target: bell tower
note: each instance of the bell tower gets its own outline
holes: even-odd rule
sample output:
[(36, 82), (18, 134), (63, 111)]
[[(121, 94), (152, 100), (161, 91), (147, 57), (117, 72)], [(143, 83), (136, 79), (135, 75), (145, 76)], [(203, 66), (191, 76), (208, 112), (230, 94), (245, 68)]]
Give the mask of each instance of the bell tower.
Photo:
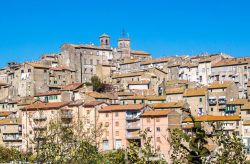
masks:
[(106, 48), (110, 48), (110, 37), (106, 34), (105, 33), (103, 34), (99, 37), (100, 42), (100, 46)]

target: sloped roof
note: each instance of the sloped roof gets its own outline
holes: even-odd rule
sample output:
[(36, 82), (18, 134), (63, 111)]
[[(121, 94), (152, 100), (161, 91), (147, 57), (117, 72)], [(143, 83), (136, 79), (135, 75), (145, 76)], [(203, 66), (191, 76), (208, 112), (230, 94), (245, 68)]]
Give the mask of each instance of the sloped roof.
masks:
[(173, 110), (148, 110), (144, 112), (141, 116), (142, 117), (153, 117), (156, 116), (154, 117), (161, 116), (166, 116), (173, 112)]
[(167, 88), (165, 91), (166, 95), (177, 94), (183, 94), (185, 90), (184, 88)]
[(138, 59), (128, 59), (126, 60), (122, 63), (119, 65), (131, 64), (140, 62), (140, 60)]
[(203, 96), (205, 96), (207, 93), (207, 88), (188, 88), (190, 89), (186, 89), (184, 92), (184, 95), (182, 96), (188, 97)]
[(63, 92), (61, 90), (53, 90), (49, 91), (41, 93), (36, 94), (35, 97), (42, 96), (56, 95), (59, 95)]
[(94, 107), (98, 105), (105, 104), (106, 104), (106, 103), (99, 101), (92, 101), (87, 103), (86, 104), (85, 102), (83, 106), (87, 108), (90, 107)]
[(143, 80), (139, 81), (128, 81), (128, 85), (147, 85), (151, 82), (148, 80)]
[(58, 109), (65, 106), (69, 104), (69, 102), (52, 102), (48, 103), (36, 103), (29, 105), (28, 105), (21, 110), (28, 110), (43, 109)]
[(65, 91), (72, 91), (77, 89), (83, 85), (82, 83), (71, 83), (73, 84), (69, 84), (63, 87), (62, 90)]
[(146, 96), (147, 101), (148, 100), (155, 101), (160, 100), (158, 101), (165, 100), (166, 100), (166, 96), (159, 96), (153, 95), (150, 95)]
[(111, 105), (107, 106), (100, 110), (99, 111), (99, 112), (112, 111), (120, 111), (135, 110), (140, 110), (144, 108), (145, 106), (141, 104), (128, 104), (126, 105)]
[(212, 67), (221, 67), (226, 66), (239, 65), (246, 64), (250, 62), (250, 58), (231, 58), (227, 59), (224, 59), (212, 65)]
[(37, 62), (27, 62), (26, 64), (30, 65), (35, 68), (45, 69), (49, 69), (49, 66), (47, 66), (41, 63)]
[(144, 72), (130, 72), (132, 73), (127, 73), (115, 74), (111, 77), (114, 79), (119, 78), (132, 77), (140, 76), (144, 74)]
[(6, 119), (1, 119), (0, 121), (0, 125), (21, 125), (22, 123), (21, 118), (4, 118)]
[[(196, 120), (194, 121), (201, 122), (205, 121), (204, 122), (219, 121), (240, 121), (241, 117), (239, 116), (214, 116), (208, 115), (204, 115), (202, 116), (197, 117), (193, 118)], [(190, 118), (186, 118), (186, 119), (182, 121), (184, 122), (192, 122), (192, 119)]]
[(231, 101), (227, 101), (227, 105), (245, 105), (243, 104), (248, 103), (248, 100), (247, 99), (235, 99)]
[(136, 55), (150, 56), (150, 53), (140, 50), (130, 50), (130, 53)]
[(223, 88), (227, 88), (234, 82), (228, 81), (216, 81), (214, 82), (209, 84), (208, 87), (210, 89), (218, 89)]
[(159, 103), (149, 104), (155, 109), (161, 109), (176, 108), (180, 108), (184, 106), (184, 102), (182, 101), (178, 101), (180, 102), (171, 102), (163, 103)]

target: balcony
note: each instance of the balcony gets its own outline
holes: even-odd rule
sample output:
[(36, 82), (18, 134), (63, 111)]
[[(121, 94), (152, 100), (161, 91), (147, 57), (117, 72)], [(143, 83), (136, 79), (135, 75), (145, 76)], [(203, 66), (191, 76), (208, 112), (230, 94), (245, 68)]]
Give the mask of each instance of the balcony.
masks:
[(126, 115), (126, 120), (139, 120), (139, 116), (137, 115)]
[(45, 140), (45, 136), (39, 135), (40, 136), (36, 136), (34, 139), (38, 141)]
[(225, 105), (226, 103), (226, 99), (219, 99), (218, 102), (219, 105)]
[(139, 131), (135, 133), (132, 133), (134, 132), (128, 133), (126, 134), (126, 138), (129, 139), (140, 139), (139, 132)]
[(72, 128), (73, 126), (73, 124), (69, 123), (70, 124), (64, 123), (62, 124), (61, 124), (63, 128)]
[(140, 129), (140, 124), (138, 123), (132, 124), (134, 123), (130, 124), (127, 124), (126, 128), (131, 130), (135, 130)]
[(209, 105), (216, 105), (217, 103), (216, 98), (214, 97), (209, 97), (208, 101)]
[(2, 138), (2, 140), (6, 142), (11, 141), (22, 141), (22, 139), (21, 135), (4, 135)]
[(61, 118), (64, 119), (72, 119), (73, 117), (72, 113), (70, 112), (64, 112), (61, 114)]
[(33, 127), (33, 130), (36, 131), (42, 131), (47, 129), (47, 127), (43, 125), (37, 125)]
[(34, 116), (33, 119), (35, 121), (45, 121), (47, 118), (47, 116), (43, 115), (37, 115), (39, 116)]

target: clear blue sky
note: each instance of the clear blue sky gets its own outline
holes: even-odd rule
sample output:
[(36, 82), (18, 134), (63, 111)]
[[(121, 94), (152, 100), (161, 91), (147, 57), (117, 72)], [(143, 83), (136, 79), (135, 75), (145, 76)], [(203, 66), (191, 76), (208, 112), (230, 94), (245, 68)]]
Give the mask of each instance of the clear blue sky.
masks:
[(66, 0), (4, 0), (0, 2), (0, 67), (4, 66), (9, 61), (14, 61), (22, 62), (28, 60), (37, 60), (42, 53), (59, 52), (61, 43), (88, 43), (92, 42), (98, 45), (98, 36), (104, 32), (110, 35), (112, 40), (112, 46), (116, 46), (117, 39), (120, 35), (123, 28), (128, 32), (131, 38), (132, 49), (142, 49), (151, 53), (155, 57), (170, 55), (193, 54), (197, 54), (203, 52), (215, 53), (216, 52), (222, 52), (237, 56), (250, 56), (250, 1), (232, 0), (145, 0)]

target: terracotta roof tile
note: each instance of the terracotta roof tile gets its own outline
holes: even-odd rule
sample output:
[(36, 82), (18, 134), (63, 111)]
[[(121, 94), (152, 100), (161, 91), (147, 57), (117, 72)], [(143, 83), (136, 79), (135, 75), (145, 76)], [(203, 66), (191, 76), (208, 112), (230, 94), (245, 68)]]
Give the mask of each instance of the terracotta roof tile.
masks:
[(150, 56), (150, 53), (140, 50), (130, 50), (130, 53), (136, 55)]
[(129, 80), (128, 85), (146, 85), (150, 83), (150, 81), (148, 80), (143, 80), (139, 81), (130, 81)]
[(188, 88), (190, 89), (186, 89), (184, 92), (183, 96), (188, 97), (203, 96), (205, 96), (207, 93), (207, 88)]
[(21, 119), (22, 118), (15, 119), (17, 118), (4, 118), (6, 119), (1, 119), (0, 121), (0, 125), (21, 125), (22, 124)]
[(166, 57), (162, 58), (155, 58), (147, 60), (143, 62), (141, 62), (141, 65), (145, 65), (150, 64), (160, 63), (167, 62), (173, 58), (171, 57)]
[(49, 66), (47, 66), (41, 63), (37, 62), (29, 62), (26, 64), (28, 64), (35, 68), (48, 69), (49, 69)]
[[(199, 122), (203, 122), (203, 121), (207, 122), (214, 121), (240, 121), (241, 117), (239, 116), (216, 116), (206, 115), (202, 115), (204, 116), (196, 117), (195, 116), (195, 121)], [(187, 118), (182, 122), (192, 122), (192, 119), (191, 118)]]
[(250, 120), (244, 120), (243, 123), (243, 125), (250, 125)]
[(188, 82), (188, 80), (169, 80), (165, 83), (168, 85), (179, 84), (187, 84)]
[(126, 60), (122, 63), (119, 65), (131, 64), (140, 62), (140, 60), (138, 59), (128, 59)]
[(119, 78), (132, 77), (140, 76), (144, 74), (144, 72), (130, 72), (132, 73), (127, 73), (115, 74), (111, 77), (114, 79)]
[(170, 114), (170, 113), (174, 111), (172, 110), (148, 110), (144, 112), (141, 116), (142, 117), (146, 117), (161, 116), (166, 116)]
[(140, 110), (144, 108), (144, 105), (140, 104), (128, 104), (126, 105), (111, 105), (107, 106), (100, 110), (99, 111), (99, 112), (112, 111), (120, 111), (135, 110)]
[(42, 109), (58, 109), (65, 106), (69, 104), (69, 102), (52, 102), (50, 103), (35, 103), (27, 106), (22, 109), (23, 110), (27, 110), (25, 109), (29, 110)]
[(177, 94), (183, 94), (185, 90), (184, 88), (167, 88), (165, 91), (166, 95)]
[(163, 109), (178, 108), (182, 108), (184, 106), (184, 102), (182, 101), (178, 101), (180, 102), (174, 102), (160, 103), (155, 103), (150, 105), (155, 109)]
[(131, 92), (130, 92), (117, 92), (117, 95), (120, 96), (131, 96), (135, 94)]
[(132, 96), (128, 96), (121, 99), (125, 100), (143, 100), (147, 99), (146, 96), (139, 95), (136, 95)]
[(248, 103), (248, 100), (247, 99), (235, 99), (231, 101), (227, 101), (227, 105), (245, 105), (243, 104)]
[(12, 111), (1, 111), (0, 113), (0, 117), (6, 117), (13, 113)]
[(109, 99), (109, 96), (103, 93), (94, 92), (91, 92), (87, 93), (88, 96), (99, 99)]
[(152, 101), (159, 101), (166, 100), (166, 96), (159, 96), (153, 95), (149, 95), (145, 97), (147, 98), (145, 99)]
[(216, 89), (223, 88), (227, 88), (234, 82), (228, 81), (216, 81), (214, 82), (209, 84), (208, 87), (210, 89)]
[(50, 70), (59, 71), (67, 70), (70, 71), (74, 71), (72, 70), (68, 67), (64, 66), (57, 66), (55, 67), (50, 67)]
[(242, 106), (241, 110), (250, 110), (250, 102), (245, 102), (243, 108)]
[(106, 104), (106, 103), (99, 101), (90, 101), (92, 102), (84, 103), (83, 107), (84, 106), (85, 108), (94, 107), (98, 105), (105, 104)]
[(49, 91), (41, 93), (36, 94), (35, 97), (42, 96), (56, 95), (59, 95), (63, 92), (59, 90), (52, 90), (50, 91)]
[(212, 67), (221, 67), (225, 66), (238, 65), (246, 64), (250, 63), (250, 58), (231, 58), (227, 59), (224, 59), (212, 65)]
[(79, 88), (84, 84), (81, 83), (71, 83), (73, 84), (69, 84), (63, 87), (62, 90), (67, 91), (71, 91), (75, 90)]

